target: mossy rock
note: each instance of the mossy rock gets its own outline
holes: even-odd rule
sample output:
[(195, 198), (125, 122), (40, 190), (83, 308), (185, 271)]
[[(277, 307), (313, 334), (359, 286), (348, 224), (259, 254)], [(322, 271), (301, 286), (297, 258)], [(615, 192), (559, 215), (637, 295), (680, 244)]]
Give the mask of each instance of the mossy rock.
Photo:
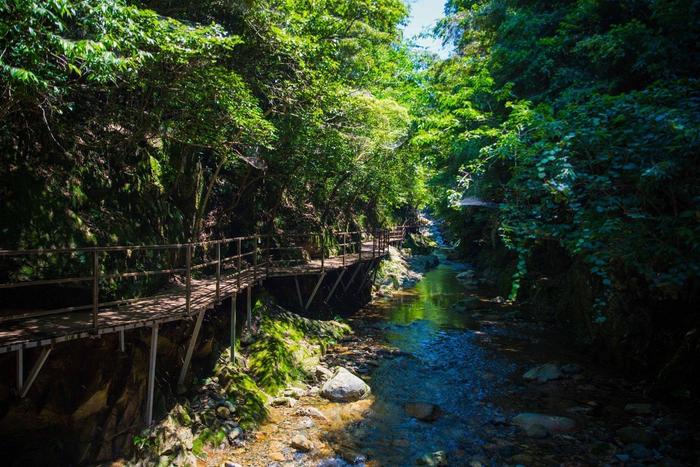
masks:
[(406, 239), (405, 246), (410, 249), (412, 254), (419, 255), (426, 255), (432, 253), (434, 249), (438, 248), (438, 245), (432, 238), (418, 234), (410, 233)]

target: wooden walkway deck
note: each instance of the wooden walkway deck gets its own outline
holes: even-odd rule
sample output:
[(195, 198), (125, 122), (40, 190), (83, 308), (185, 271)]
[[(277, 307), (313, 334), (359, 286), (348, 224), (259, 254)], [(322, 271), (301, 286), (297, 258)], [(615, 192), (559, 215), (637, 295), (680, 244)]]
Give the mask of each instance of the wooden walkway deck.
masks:
[[(119, 303), (78, 307), (62, 311), (25, 311), (18, 315), (0, 315), (0, 354), (25, 349), (50, 345), (56, 343), (91, 337), (185, 319), (198, 314), (202, 310), (211, 309), (222, 301), (270, 277), (284, 277), (324, 273), (350, 267), (362, 262), (372, 261), (385, 255), (387, 246), (403, 241), (403, 231), (400, 235), (393, 233), (380, 240), (376, 238), (361, 243), (361, 253), (355, 248), (357, 252), (336, 255), (330, 258), (310, 259), (301, 264), (289, 265), (287, 261), (269, 259), (264, 262), (248, 266), (233, 273), (222, 273), (198, 278), (190, 277), (170, 285), (156, 295)], [(247, 255), (239, 250), (238, 255), (228, 259), (234, 263)], [(219, 257), (219, 264), (225, 264), (225, 258)], [(125, 277), (134, 273), (124, 273)], [(147, 271), (141, 275), (150, 275)], [(44, 280), (37, 283), (51, 282)]]
[[(340, 270), (327, 298), (333, 294), (347, 269), (360, 263), (372, 262), (386, 256), (389, 246), (403, 241), (407, 229), (403, 228), (369, 232), (320, 232), (316, 234), (290, 235), (280, 238), (269, 234), (184, 244), (51, 249), (47, 250), (0, 250), (0, 270), (9, 279), (0, 284), (0, 290), (37, 287), (53, 287), (55, 291), (69, 284), (91, 284), (92, 299), (90, 304), (69, 306), (57, 309), (3, 310), (4, 301), (0, 300), (0, 354), (16, 352), (17, 395), (22, 398), (26, 396), (56, 343), (88, 338), (119, 332), (120, 348), (124, 349), (124, 332), (129, 329), (150, 327), (151, 332), (147, 392), (145, 404), (145, 424), (150, 425), (153, 420), (156, 363), (159, 324), (196, 317), (178, 380), (178, 387), (183, 387), (205, 313), (226, 299), (247, 289), (249, 299), (252, 286), (269, 278), (315, 274), (318, 278), (304, 308), (309, 307), (328, 272)], [(152, 296), (107, 302), (100, 302), (101, 283), (105, 282), (111, 285), (124, 280), (137, 280), (160, 275), (168, 276), (170, 284)], [(91, 273), (74, 272), (72, 277), (51, 278), (35, 272), (32, 279), (23, 278), (22, 271), (39, 271), (47, 264), (53, 264), (53, 269), (61, 269), (57, 264), (72, 265), (71, 260), (79, 265), (66, 266), (67, 270), (78, 271), (87, 264), (91, 266)], [(31, 348), (42, 348), (25, 380), (24, 351)], [(231, 300), (231, 347), (235, 349), (235, 300)], [(247, 324), (251, 322), (251, 302), (247, 300)], [(358, 267), (352, 275), (363, 270), (367, 279), (370, 268)], [(25, 299), (32, 296), (25, 292), (19, 295)], [(301, 293), (297, 283), (297, 291), (302, 305)], [(159, 269), (147, 270), (149, 264)]]

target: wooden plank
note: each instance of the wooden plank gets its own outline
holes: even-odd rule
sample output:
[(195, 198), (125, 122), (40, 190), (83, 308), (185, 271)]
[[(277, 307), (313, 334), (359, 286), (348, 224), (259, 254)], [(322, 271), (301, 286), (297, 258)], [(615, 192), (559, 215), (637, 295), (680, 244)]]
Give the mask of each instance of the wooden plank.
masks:
[[(253, 285), (254, 273), (252, 267), (226, 275), (220, 273), (218, 282), (216, 277), (197, 279), (192, 278), (183, 285), (173, 285), (154, 296), (136, 299), (100, 304), (97, 326), (97, 336), (125, 330), (151, 326), (155, 323), (162, 323), (179, 320), (205, 309), (213, 307), (217, 302), (217, 282), (219, 287), (218, 299), (241, 291)], [(93, 305), (75, 307), (64, 313), (44, 315), (42, 310), (28, 311), (12, 321), (3, 321), (0, 330), (0, 354), (27, 348), (39, 347), (51, 344), (89, 337), (91, 330), (94, 334), (95, 317)], [(317, 274), (324, 270), (328, 271), (343, 268), (343, 256), (308, 261), (306, 264), (278, 267), (273, 264), (266, 268), (266, 276), (277, 277)], [(373, 241), (361, 243), (362, 258), (359, 252), (345, 255), (345, 267), (371, 260)], [(238, 264), (242, 264), (239, 255)], [(189, 294), (189, 312), (187, 304)]]

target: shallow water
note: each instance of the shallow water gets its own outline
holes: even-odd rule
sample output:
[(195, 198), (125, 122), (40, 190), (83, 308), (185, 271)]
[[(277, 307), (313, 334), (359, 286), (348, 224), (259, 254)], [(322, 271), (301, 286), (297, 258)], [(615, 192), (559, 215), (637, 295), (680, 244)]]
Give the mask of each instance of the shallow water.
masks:
[[(495, 408), (486, 401), (494, 387), (504, 383), (515, 368), (513, 364), (488, 352), (474, 341), (478, 338), (478, 325), (463, 311), (452, 310), (452, 305), (466, 296), (466, 289), (455, 277), (458, 272), (454, 265), (444, 264), (427, 273), (417, 286), (396, 297), (373, 304), (363, 313), (377, 319), (376, 324), (383, 332), (388, 344), (406, 353), (394, 359), (383, 360), (370, 377), (374, 400), (364, 419), (346, 430), (351, 441), (372, 460), (381, 465), (415, 465), (417, 459), (436, 451), (460, 453), (460, 457), (479, 450), (484, 441), (480, 435), (482, 425), (497, 416)], [(422, 402), (438, 405), (442, 413), (438, 420), (431, 422), (420, 421), (409, 416), (404, 409), (405, 403)]]

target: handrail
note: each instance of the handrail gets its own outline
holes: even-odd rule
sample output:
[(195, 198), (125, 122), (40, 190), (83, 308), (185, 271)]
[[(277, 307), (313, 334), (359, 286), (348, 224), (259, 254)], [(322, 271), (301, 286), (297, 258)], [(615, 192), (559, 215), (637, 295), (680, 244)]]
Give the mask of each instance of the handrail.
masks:
[[(271, 269), (277, 265), (301, 265), (320, 260), (320, 270), (324, 271), (329, 261), (339, 258), (344, 268), (349, 255), (356, 255), (361, 262), (363, 258), (363, 247), (369, 236), (372, 241), (371, 259), (384, 255), (390, 244), (403, 241), (407, 230), (406, 225), (389, 229), (345, 231), (322, 230), (318, 232), (286, 232), (281, 235), (269, 234), (257, 234), (196, 242), (170, 244), (105, 246), (16, 250), (0, 250), (0, 258), (13, 258), (46, 255), (92, 253), (92, 261), (83, 264), (91, 263), (92, 270), (90, 275), (0, 283), (0, 290), (39, 286), (92, 282), (92, 304), (71, 306), (53, 310), (42, 310), (34, 312), (0, 316), (0, 323), (12, 320), (25, 318), (29, 315), (40, 316), (91, 309), (93, 317), (93, 329), (97, 331), (99, 310), (103, 308), (142, 299), (154, 298), (154, 295), (130, 299), (113, 300), (100, 303), (100, 282), (164, 275), (183, 274), (185, 280), (186, 312), (190, 314), (193, 272), (204, 275), (206, 268), (215, 268), (217, 302), (219, 298), (222, 276), (234, 279), (240, 290), (242, 277), (251, 274), (253, 282), (269, 277)], [(127, 252), (127, 263), (133, 252), (151, 252), (176, 251), (176, 256), (170, 259), (171, 267), (148, 270), (135, 270), (126, 263), (125, 270), (114, 272), (107, 271), (103, 272), (102, 268), (110, 254)], [(300, 258), (285, 258), (281, 252), (292, 250), (303, 252)], [(293, 239), (294, 245), (285, 244), (285, 239)], [(234, 249), (236, 254), (230, 255), (230, 249)], [(299, 237), (306, 240), (299, 243)]]

